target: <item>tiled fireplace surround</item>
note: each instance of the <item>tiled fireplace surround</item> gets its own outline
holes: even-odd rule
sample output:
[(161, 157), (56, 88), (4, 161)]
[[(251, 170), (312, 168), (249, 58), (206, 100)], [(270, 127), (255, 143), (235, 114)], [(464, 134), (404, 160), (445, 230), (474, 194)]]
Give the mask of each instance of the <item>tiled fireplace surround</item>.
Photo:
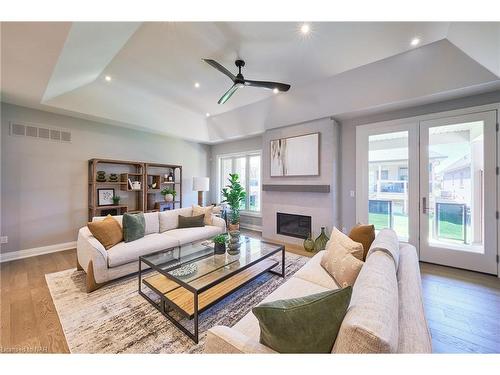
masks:
[[(338, 125), (330, 119), (323, 119), (267, 131), (263, 136), (263, 163), (262, 184), (282, 185), (280, 191), (269, 191), (262, 189), (262, 235), (266, 239), (297, 245), (302, 245), (303, 239), (277, 234), (277, 212), (310, 216), (313, 218), (311, 222), (313, 237), (318, 236), (322, 227), (326, 226), (328, 235), (334, 225), (338, 225), (338, 202), (337, 177), (339, 169)], [(312, 133), (320, 132), (320, 176), (294, 177), (270, 177), (270, 141), (275, 139)], [(286, 191), (287, 185), (330, 185), (330, 193)]]

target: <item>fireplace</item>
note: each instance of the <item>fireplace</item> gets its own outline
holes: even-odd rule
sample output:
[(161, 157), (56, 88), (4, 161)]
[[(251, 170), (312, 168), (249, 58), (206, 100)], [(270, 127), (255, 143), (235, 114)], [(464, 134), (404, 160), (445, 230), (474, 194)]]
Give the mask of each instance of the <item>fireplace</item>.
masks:
[(277, 233), (283, 235), (304, 239), (306, 239), (311, 231), (311, 216), (307, 216), (277, 212)]

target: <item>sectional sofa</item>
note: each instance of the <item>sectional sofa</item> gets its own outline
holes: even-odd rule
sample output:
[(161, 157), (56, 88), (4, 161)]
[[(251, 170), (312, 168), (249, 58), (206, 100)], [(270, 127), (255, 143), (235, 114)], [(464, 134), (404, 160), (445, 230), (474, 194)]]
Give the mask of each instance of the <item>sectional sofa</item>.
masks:
[[(77, 242), (77, 268), (86, 271), (87, 293), (95, 290), (107, 282), (138, 271), (138, 257), (158, 251), (183, 245), (196, 241), (210, 238), (226, 231), (226, 222), (222, 219), (212, 214), (212, 225), (207, 225), (203, 227), (187, 228), (178, 229), (178, 216), (192, 216), (192, 207), (159, 212), (145, 213), (145, 237), (127, 243), (121, 242), (107, 250), (103, 246), (91, 233), (87, 226), (79, 230)], [(121, 225), (123, 216), (113, 216)], [(94, 217), (93, 221), (103, 220), (105, 217)]]
[[(430, 353), (432, 349), (430, 335), (424, 313), (419, 266), (416, 250), (412, 245), (398, 243), (396, 235), (392, 230), (387, 229), (380, 232), (371, 246), (366, 260), (354, 284), (350, 305), (332, 349), (332, 353)], [(259, 343), (260, 330), (257, 318), (250, 312), (232, 327), (216, 326), (210, 329), (207, 334), (205, 352), (210, 353), (275, 353), (272, 349)], [(320, 262), (325, 251), (321, 251), (289, 279), (261, 302), (300, 297), (339, 288), (333, 278), (321, 267)]]

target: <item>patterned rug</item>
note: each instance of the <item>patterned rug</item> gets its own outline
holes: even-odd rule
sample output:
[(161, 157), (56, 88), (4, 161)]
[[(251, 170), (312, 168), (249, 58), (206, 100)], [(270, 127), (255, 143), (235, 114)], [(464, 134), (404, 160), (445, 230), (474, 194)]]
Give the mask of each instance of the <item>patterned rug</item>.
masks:
[[(207, 310), (200, 314), (199, 331), (199, 343), (195, 344), (143, 298), (137, 291), (137, 275), (115, 281), (88, 295), (85, 291), (85, 272), (72, 269), (46, 275), (46, 280), (64, 331), (69, 348), (72, 353), (203, 353), (206, 332), (209, 328), (218, 325), (232, 326), (268, 295), (285, 281), (282, 277), (266, 273), (241, 288)], [(306, 263), (308, 258), (286, 252), (286, 280), (292, 275)], [(186, 319), (183, 324), (193, 324)]]

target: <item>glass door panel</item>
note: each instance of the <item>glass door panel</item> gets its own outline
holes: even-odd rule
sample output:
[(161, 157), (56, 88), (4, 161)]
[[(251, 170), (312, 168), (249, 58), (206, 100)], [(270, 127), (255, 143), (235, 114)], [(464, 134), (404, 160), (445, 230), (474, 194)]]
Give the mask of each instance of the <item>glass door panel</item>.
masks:
[(495, 222), (496, 201), (495, 154), (496, 136), (495, 132), (496, 112), (486, 112), (422, 122), (420, 126), (421, 148), (420, 152), (421, 180), (420, 184), (421, 198), (421, 259), (425, 261), (496, 274), (496, 231), (495, 224), (491, 225), (488, 221)]
[(408, 217), (409, 207), (408, 203), (409, 163), (408, 131), (371, 135), (368, 138), (368, 223), (374, 225), (377, 231), (387, 227), (395, 230), (401, 240), (408, 241), (409, 235), (409, 222)]

